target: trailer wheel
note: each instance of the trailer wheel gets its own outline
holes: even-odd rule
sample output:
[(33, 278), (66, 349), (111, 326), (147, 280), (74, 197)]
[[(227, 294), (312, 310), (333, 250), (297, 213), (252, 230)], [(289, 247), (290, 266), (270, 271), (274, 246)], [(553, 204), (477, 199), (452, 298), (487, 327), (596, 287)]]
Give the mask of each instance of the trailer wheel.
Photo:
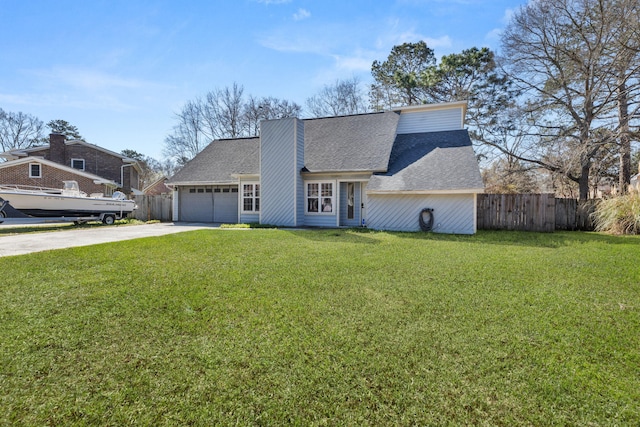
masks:
[(115, 215), (114, 215), (108, 214), (110, 215), (104, 215), (102, 222), (106, 225), (113, 225), (115, 222)]

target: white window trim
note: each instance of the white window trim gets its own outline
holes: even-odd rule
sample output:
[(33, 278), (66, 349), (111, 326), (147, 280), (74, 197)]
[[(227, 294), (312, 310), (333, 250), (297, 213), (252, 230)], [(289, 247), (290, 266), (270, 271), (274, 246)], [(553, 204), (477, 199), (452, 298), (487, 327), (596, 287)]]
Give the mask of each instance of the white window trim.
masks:
[[(38, 163), (29, 163), (29, 178), (42, 178), (42, 164)], [(35, 166), (33, 165), (37, 165), (39, 170), (39, 175), (32, 175), (32, 166)]]
[[(85, 171), (85, 169), (86, 163), (84, 159), (78, 158), (72, 158), (70, 163), (70, 167), (77, 170)], [(81, 169), (75, 168), (73, 167), (74, 161), (81, 161), (82, 163), (82, 167)]]
[[(246, 214), (259, 214), (260, 210), (255, 209), (256, 205), (255, 201), (261, 199), (261, 192), (256, 198), (256, 185), (260, 187), (260, 182), (243, 182), (240, 186), (239, 190), (240, 194), (241, 213)], [(252, 204), (253, 210), (245, 210), (244, 205), (244, 200), (247, 198), (252, 198)], [(245, 197), (244, 192), (244, 185), (252, 185), (252, 196), (250, 197)], [(261, 190), (261, 188), (258, 189)]]
[[(304, 195), (305, 215), (310, 215), (333, 216), (337, 215), (337, 208), (338, 208), (336, 203), (337, 199), (336, 195), (337, 189), (336, 181), (328, 180), (308, 180), (304, 182)], [(319, 207), (318, 212), (311, 212), (307, 209), (309, 208), (308, 201), (309, 200), (308, 191), (309, 184), (318, 184), (318, 201)], [(332, 184), (332, 193), (331, 200), (332, 212), (322, 212), (322, 184)]]

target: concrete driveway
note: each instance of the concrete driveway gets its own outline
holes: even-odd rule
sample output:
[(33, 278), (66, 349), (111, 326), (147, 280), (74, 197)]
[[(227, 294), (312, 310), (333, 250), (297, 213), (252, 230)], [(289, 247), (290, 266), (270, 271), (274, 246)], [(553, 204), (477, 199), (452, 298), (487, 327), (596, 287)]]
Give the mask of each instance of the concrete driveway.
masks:
[[(218, 224), (190, 223), (154, 223), (152, 224), (117, 226), (108, 226), (89, 228), (77, 228), (71, 227), (67, 230), (37, 233), (39, 232), (11, 235), (0, 235), (0, 257), (25, 254), (35, 252), (81, 246), (147, 237), (158, 236), (206, 228), (217, 228)], [(11, 225), (0, 225), (0, 227), (11, 227)]]

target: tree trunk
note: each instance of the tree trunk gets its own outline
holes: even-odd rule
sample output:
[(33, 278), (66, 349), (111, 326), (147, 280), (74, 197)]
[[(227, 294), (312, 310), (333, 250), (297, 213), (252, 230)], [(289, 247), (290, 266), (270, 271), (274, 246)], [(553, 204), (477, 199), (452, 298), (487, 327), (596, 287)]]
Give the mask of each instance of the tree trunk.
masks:
[(581, 174), (578, 179), (579, 191), (579, 202), (586, 202), (589, 197), (589, 178), (590, 164), (581, 166)]
[(617, 93), (619, 128), (619, 146), (620, 165), (619, 174), (619, 190), (620, 194), (625, 194), (630, 181), (631, 172), (631, 149), (629, 133), (629, 119), (628, 108), (627, 87), (625, 79), (624, 71), (621, 71), (618, 78), (618, 93)]

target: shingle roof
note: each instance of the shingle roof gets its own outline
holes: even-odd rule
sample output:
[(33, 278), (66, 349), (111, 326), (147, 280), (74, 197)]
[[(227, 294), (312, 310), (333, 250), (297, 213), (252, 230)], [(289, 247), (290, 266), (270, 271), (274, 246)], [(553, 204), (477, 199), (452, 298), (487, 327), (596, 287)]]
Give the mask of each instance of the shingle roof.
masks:
[(169, 184), (194, 183), (209, 184), (214, 183), (218, 184), (231, 183), (236, 183), (238, 179), (231, 176), (235, 174), (259, 174), (260, 169), (259, 164), (260, 142), (259, 137), (222, 140), (216, 140), (209, 144), (206, 148), (190, 161), (167, 182)]
[[(391, 112), (305, 120), (305, 168), (312, 172), (349, 172), (366, 171), (381, 172), (371, 177), (366, 190), (373, 192), (410, 191), (432, 191), (461, 190), (482, 191), (483, 185), (477, 162), (467, 131), (461, 130), (395, 135), (399, 114)], [(167, 184), (213, 184), (237, 183), (237, 174), (260, 175), (260, 137), (214, 141), (170, 179)]]
[(385, 171), (388, 163), (395, 136), (397, 126), (400, 114), (394, 112), (377, 113), (315, 119), (308, 119), (304, 121), (305, 157), (304, 161), (306, 169), (312, 172), (356, 171)]
[(384, 174), (372, 176), (367, 186), (367, 190), (372, 192), (468, 190), (481, 191), (483, 184), (478, 165), (467, 130), (448, 131), (398, 135), (391, 154), (388, 171)]

